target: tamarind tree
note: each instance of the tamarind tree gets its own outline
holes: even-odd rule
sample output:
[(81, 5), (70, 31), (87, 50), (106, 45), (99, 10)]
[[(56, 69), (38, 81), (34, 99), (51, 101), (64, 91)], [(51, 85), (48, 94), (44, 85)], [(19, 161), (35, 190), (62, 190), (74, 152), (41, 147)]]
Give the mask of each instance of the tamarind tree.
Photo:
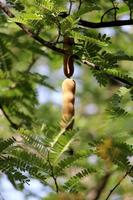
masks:
[(25, 192), (25, 185), (28, 184), (32, 187), (32, 179), (36, 179), (40, 181), (45, 191), (45, 186), (51, 187), (51, 193), (46, 197), (39, 196), (39, 192), (33, 195), (38, 199), (68, 199), (106, 200), (110, 199), (129, 200), (133, 198), (133, 119), (133, 63), (133, 50), (132, 43), (133, 37), (132, 33), (133, 27), (133, 4), (132, 0), (32, 0), (0, 0), (0, 169), (2, 176), (6, 175), (11, 184), (18, 190), (22, 191), (26, 199), (33, 194)]

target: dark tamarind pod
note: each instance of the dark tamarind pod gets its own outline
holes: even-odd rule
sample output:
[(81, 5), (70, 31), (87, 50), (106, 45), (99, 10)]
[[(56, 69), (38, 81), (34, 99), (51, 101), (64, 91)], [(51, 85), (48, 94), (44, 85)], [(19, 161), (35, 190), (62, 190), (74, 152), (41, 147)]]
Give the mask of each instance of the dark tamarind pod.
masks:
[(69, 37), (64, 37), (64, 49), (68, 51), (70, 54), (68, 55), (64, 55), (64, 73), (67, 78), (69, 78), (73, 75), (74, 71), (74, 59), (72, 55), (72, 46), (74, 43), (74, 39)]
[(76, 84), (74, 80), (70, 79), (65, 79), (62, 84), (63, 99), (62, 114), (61, 124), (61, 128), (71, 129), (73, 128), (74, 120), (73, 118), (75, 113), (74, 102), (75, 104), (75, 94)]
[(73, 76), (74, 70), (74, 60), (72, 56), (68, 55), (64, 55), (64, 73), (67, 78), (71, 78), (69, 77)]

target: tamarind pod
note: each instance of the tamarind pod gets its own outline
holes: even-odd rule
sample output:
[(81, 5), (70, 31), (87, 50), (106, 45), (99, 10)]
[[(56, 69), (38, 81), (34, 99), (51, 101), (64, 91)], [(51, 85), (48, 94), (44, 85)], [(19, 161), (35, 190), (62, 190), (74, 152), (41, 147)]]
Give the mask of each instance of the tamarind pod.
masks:
[(68, 115), (69, 116), (73, 116), (74, 114), (74, 105), (71, 103), (67, 103), (69, 102), (65, 103), (64, 104), (62, 110), (63, 116)]
[(66, 125), (71, 121), (72, 117), (72, 115), (66, 114), (64, 114), (63, 119), (62, 117), (63, 122), (68, 123)]
[(66, 118), (64, 119), (69, 120), (74, 116), (74, 107), (72, 103), (66, 103), (63, 105), (62, 112), (62, 118)]
[(66, 128), (64, 129), (68, 130), (73, 128), (74, 120), (74, 109), (73, 111), (73, 115), (67, 114), (69, 113), (65, 114), (67, 113), (63, 114), (61, 121), (61, 128)]
[(73, 105), (75, 98), (73, 98), (73, 93), (71, 92), (67, 92), (63, 94), (63, 100), (64, 104), (68, 102), (72, 102)]
[(70, 55), (64, 55), (64, 73), (67, 78), (69, 78), (73, 75), (74, 71), (74, 60), (72, 56)]
[(71, 55), (64, 55), (64, 74), (65, 74), (67, 78), (69, 78), (73, 75), (74, 71), (74, 59), (72, 55), (72, 46), (74, 42), (74, 39), (69, 37), (64, 37), (64, 49), (68, 51), (70, 54)]
[(62, 84), (62, 89), (63, 93), (70, 92), (71, 92), (74, 97), (75, 93), (76, 84), (74, 80), (68, 78), (64, 80)]
[(60, 124), (62, 129), (65, 128), (67, 130), (71, 130), (73, 127), (74, 123), (74, 119), (73, 119), (69, 121), (63, 120), (65, 121), (62, 120)]
[(62, 84), (63, 98), (62, 115), (61, 124), (61, 128), (72, 129), (73, 127), (74, 121), (73, 116), (74, 118), (75, 108), (74, 110), (75, 96), (75, 92), (76, 84), (74, 80), (69, 79), (65, 79)]

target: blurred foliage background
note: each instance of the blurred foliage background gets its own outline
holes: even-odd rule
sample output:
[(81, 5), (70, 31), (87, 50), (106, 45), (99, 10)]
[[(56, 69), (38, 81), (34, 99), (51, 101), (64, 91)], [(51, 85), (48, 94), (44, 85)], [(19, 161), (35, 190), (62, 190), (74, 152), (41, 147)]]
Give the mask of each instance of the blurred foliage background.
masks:
[[(7, 176), (16, 189), (21, 191), (24, 195), (24, 199), (32, 199), (61, 200), (78, 200), (83, 199), (92, 200), (96, 199), (96, 194), (100, 194), (97, 199), (105, 200), (109, 192), (133, 164), (133, 101), (132, 103), (133, 93), (132, 86), (130, 87), (123, 83), (102, 74), (99, 76), (95, 74), (91, 67), (80, 63), (82, 59), (86, 59), (96, 64), (105, 65), (104, 69), (116, 69), (121, 73), (126, 74), (131, 77), (133, 76), (133, 52), (132, 48), (133, 34), (133, 25), (101, 28), (94, 29), (78, 26), (77, 20), (81, 19), (93, 22), (100, 22), (103, 15), (103, 21), (123, 20), (127, 19), (131, 20), (133, 7), (132, 1), (128, 0), (123, 1), (111, 0), (107, 1), (99, 0), (85, 0), (81, 1), (77, 0), (70, 1), (58, 0), (45, 1), (29, 0), (12, 0), (6, 1), (0, 0), (6, 6), (14, 13), (15, 17), (10, 18), (0, 9), (0, 110), (0, 134), (1, 140), (9, 138), (25, 130), (35, 137), (45, 137), (45, 130), (59, 126), (61, 117), (62, 100), (61, 85), (65, 77), (63, 73), (63, 55), (49, 49), (24, 33), (14, 22), (21, 23), (29, 27), (37, 35), (61, 48), (64, 35), (69, 35), (74, 37), (79, 46), (75, 46), (73, 50), (81, 59), (75, 60), (75, 70), (73, 78), (76, 82), (75, 124), (74, 128), (78, 134), (65, 153), (65, 156), (72, 156), (81, 151), (81, 150), (90, 151), (87, 157), (77, 161), (69, 168), (65, 170), (65, 175), (58, 176), (58, 181), (61, 188), (63, 183), (69, 178), (77, 173), (83, 168), (95, 168), (97, 171), (86, 176), (79, 182), (78, 194), (71, 194), (69, 190), (58, 194), (54, 193), (55, 189), (54, 182), (50, 179), (47, 183), (43, 183), (44, 188), (48, 184), (51, 189), (47, 197), (42, 198), (37, 193), (36, 195), (20, 186), (21, 180), (18, 185), (12, 180), (6, 170), (1, 169)], [(132, 183), (133, 169), (109, 198), (112, 200), (133, 200), (133, 188)], [(99, 52), (98, 48), (100, 40), (98, 37), (99, 32), (102, 38), (101, 43), (105, 38), (112, 37), (104, 42), (108, 45), (103, 45)], [(61, 19), (60, 14), (69, 12), (73, 17), (70, 19)], [(105, 63), (106, 58), (100, 53), (104, 51), (108, 52), (110, 56), (109, 62)], [(113, 67), (112, 60), (117, 58), (117, 66)], [(61, 32), (58, 42), (57, 40), (59, 31)], [(72, 33), (77, 31), (81, 36)], [(82, 35), (90, 38), (88, 39), (81, 37)], [(83, 52), (85, 47), (88, 52)], [(113, 7), (120, 8), (110, 10)], [(9, 150), (9, 156), (13, 152)], [(1, 180), (4, 174), (1, 173)], [(72, 9), (70, 11), (70, 5), (72, 5)]]

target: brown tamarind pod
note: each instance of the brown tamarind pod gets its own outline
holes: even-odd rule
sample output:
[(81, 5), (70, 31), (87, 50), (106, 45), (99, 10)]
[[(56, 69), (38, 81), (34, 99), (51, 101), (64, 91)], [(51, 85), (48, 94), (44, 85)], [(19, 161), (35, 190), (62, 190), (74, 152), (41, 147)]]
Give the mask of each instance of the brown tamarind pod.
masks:
[(67, 91), (66, 94), (63, 95), (63, 102), (66, 103), (68, 102), (75, 103), (73, 102), (74, 100), (72, 92)]
[(74, 80), (70, 79), (65, 79), (62, 84), (63, 99), (62, 114), (61, 124), (61, 128), (64, 128), (68, 130), (68, 129), (72, 129), (73, 127), (74, 121), (73, 117), (74, 117), (75, 110), (74, 106), (75, 100), (75, 94), (76, 84)]
[(73, 75), (74, 71), (74, 59), (72, 55), (72, 46), (74, 43), (74, 39), (69, 37), (64, 37), (64, 49), (68, 51), (70, 54), (68, 55), (64, 55), (64, 73), (67, 78), (69, 78)]
[(67, 103), (69, 102), (66, 103), (65, 101), (64, 105), (65, 105), (62, 110), (63, 116), (64, 118), (64, 116), (68, 116), (68, 119), (70, 116), (70, 119), (73, 114), (74, 116), (74, 107), (72, 103)]
[(65, 79), (62, 84), (62, 89), (63, 93), (68, 92), (73, 93), (71, 94), (75, 93), (75, 87), (76, 85), (74, 80), (70, 79)]

